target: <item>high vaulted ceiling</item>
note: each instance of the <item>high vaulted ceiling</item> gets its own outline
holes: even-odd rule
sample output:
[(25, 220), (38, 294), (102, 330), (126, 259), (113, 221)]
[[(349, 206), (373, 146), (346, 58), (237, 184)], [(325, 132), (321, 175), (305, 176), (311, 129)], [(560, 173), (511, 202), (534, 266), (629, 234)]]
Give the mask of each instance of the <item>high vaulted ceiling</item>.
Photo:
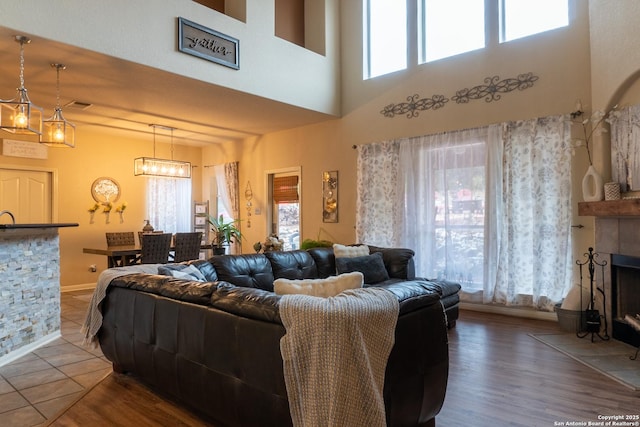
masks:
[[(95, 127), (101, 131), (121, 135), (129, 133), (152, 134), (149, 123), (175, 128), (173, 141), (177, 144), (201, 146), (213, 143), (232, 141), (327, 120), (335, 117), (207, 83), (67, 45), (31, 36), (32, 42), (25, 46), (25, 87), (32, 102), (44, 109), (43, 118), (52, 116), (56, 101), (56, 72), (51, 63), (66, 64), (66, 69), (60, 72), (60, 100), (64, 117), (78, 128)], [(15, 98), (19, 80), (19, 59), (20, 45), (14, 39), (15, 31), (0, 26), (0, 98), (5, 100)]]

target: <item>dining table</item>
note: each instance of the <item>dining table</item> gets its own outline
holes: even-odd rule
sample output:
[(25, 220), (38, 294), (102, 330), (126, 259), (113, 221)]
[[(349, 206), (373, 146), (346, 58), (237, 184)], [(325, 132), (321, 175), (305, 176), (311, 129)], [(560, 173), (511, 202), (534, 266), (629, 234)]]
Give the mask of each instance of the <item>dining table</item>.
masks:
[[(87, 254), (102, 255), (107, 257), (108, 268), (133, 265), (139, 262), (137, 260), (141, 252), (141, 245), (130, 245), (106, 246), (83, 248), (83, 253)], [(210, 244), (202, 244), (200, 248), (202, 250), (207, 250), (212, 249), (212, 245)], [(170, 253), (174, 251), (173, 245), (170, 249)]]

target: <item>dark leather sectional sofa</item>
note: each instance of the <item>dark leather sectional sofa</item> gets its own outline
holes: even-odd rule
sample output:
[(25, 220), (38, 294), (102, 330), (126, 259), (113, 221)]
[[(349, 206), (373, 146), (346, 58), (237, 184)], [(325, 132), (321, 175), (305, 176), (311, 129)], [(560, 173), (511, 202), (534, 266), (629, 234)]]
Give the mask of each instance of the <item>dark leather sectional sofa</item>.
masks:
[[(279, 342), (286, 331), (280, 319), (278, 307), (281, 296), (273, 294), (273, 280), (282, 277), (291, 279), (320, 278), (335, 274), (335, 260), (332, 249), (318, 248), (305, 251), (277, 252), (264, 254), (215, 256), (208, 261), (191, 261), (206, 278), (205, 282), (191, 281), (167, 276), (135, 273), (112, 279), (101, 307), (103, 321), (98, 337), (103, 354), (113, 363), (115, 371), (130, 373), (160, 392), (168, 394), (210, 418), (216, 425), (237, 426), (286, 426), (291, 424)], [(371, 286), (382, 286), (394, 294), (399, 300), (399, 314), (393, 347), (387, 363), (383, 393), (388, 426), (435, 426), (435, 419), (444, 401), (448, 375), (448, 352), (446, 315), (441, 301), (442, 285), (413, 277), (413, 251), (406, 249), (387, 249), (371, 247), (371, 252), (381, 252), (390, 280)], [(457, 300), (455, 306), (450, 306), (457, 318)], [(458, 285), (448, 284), (450, 291)]]

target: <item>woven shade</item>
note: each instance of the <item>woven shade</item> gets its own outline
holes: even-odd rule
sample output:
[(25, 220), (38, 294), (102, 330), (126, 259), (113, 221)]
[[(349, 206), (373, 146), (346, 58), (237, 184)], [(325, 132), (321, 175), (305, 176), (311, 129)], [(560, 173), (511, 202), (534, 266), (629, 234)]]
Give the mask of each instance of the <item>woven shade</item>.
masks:
[(286, 176), (284, 177), (274, 177), (273, 182), (273, 199), (275, 203), (294, 203), (299, 201), (298, 188), (298, 176)]

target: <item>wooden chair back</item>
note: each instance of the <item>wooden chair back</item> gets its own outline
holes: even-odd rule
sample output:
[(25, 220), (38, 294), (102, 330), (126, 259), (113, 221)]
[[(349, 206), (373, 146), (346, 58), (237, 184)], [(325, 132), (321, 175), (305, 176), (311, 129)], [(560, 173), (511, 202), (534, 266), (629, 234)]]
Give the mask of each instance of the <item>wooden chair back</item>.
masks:
[(146, 234), (142, 234), (141, 247), (140, 261), (142, 264), (157, 263), (167, 263), (169, 258), (169, 253), (171, 245), (172, 233), (150, 233)]
[(175, 247), (174, 262), (179, 262), (198, 259), (199, 258), (202, 236), (202, 232), (184, 232), (184, 233), (175, 233)]

